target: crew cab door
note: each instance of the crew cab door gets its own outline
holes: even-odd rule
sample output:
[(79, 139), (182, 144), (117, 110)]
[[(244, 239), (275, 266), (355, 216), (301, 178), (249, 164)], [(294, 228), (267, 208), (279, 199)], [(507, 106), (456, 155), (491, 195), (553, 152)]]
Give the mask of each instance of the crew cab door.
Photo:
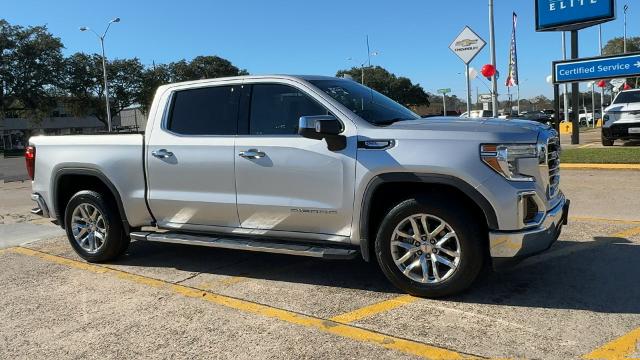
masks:
[(348, 120), (343, 120), (347, 145), (345, 149), (337, 151), (329, 151), (325, 141), (303, 138), (297, 134), (299, 118), (303, 116), (335, 114), (329, 103), (305, 85), (291, 81), (283, 80), (277, 83), (255, 83), (250, 86), (250, 103), (246, 118), (245, 135), (239, 135), (236, 141), (236, 180), (238, 213), (241, 227), (247, 229), (258, 229), (261, 234), (280, 231), (346, 236), (350, 236), (354, 196), (355, 162), (357, 144), (354, 125)]
[(154, 126), (148, 141), (146, 157), (149, 190), (148, 195), (149, 205), (160, 227), (184, 229), (193, 229), (203, 225), (226, 227), (239, 227), (238, 214), (237, 216), (234, 166), (235, 156), (234, 141), (238, 128), (238, 116), (241, 88), (239, 84), (220, 85), (174, 90), (168, 98), (169, 107), (162, 119), (162, 124)]

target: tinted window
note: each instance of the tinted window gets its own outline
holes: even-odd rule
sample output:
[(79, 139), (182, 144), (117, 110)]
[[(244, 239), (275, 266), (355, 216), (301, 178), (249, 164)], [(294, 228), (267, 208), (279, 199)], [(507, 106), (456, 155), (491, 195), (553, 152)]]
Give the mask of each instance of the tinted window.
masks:
[(621, 92), (616, 98), (614, 102), (615, 104), (628, 103), (636, 103), (640, 102), (640, 91), (632, 91), (630, 92)]
[(309, 81), (313, 84), (346, 107), (365, 120), (375, 125), (383, 125), (404, 120), (412, 120), (421, 119), (418, 115), (391, 99), (369, 88), (351, 80), (315, 80)]
[(177, 91), (173, 96), (173, 103), (167, 128), (173, 132), (186, 135), (237, 135), (237, 128), (239, 101), (239, 87), (226, 86)]
[(284, 85), (268, 84), (258, 84), (253, 86), (251, 101), (250, 122), (250, 134), (255, 135), (286, 135), (297, 134), (299, 121), (300, 116), (306, 116), (323, 115), (327, 114), (327, 110), (305, 94), (298, 90), (292, 87)]

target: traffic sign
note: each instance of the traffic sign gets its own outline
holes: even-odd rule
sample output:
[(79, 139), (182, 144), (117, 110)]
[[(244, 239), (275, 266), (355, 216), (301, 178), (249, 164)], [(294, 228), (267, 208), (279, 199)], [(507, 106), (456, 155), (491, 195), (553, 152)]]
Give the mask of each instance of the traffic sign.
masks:
[(600, 80), (608, 79), (640, 76), (640, 53), (612, 56), (553, 62), (554, 84), (573, 82), (579, 82), (593, 80)]
[(467, 26), (466, 26), (450, 46), (450, 48), (465, 64), (469, 64), (485, 46), (486, 42), (481, 38)]
[(491, 103), (492, 101), (492, 95), (490, 94), (479, 94), (478, 97), (478, 101), (481, 103)]
[(440, 94), (446, 94), (451, 92), (451, 89), (449, 88), (445, 88), (443, 89), (439, 89), (436, 91)]

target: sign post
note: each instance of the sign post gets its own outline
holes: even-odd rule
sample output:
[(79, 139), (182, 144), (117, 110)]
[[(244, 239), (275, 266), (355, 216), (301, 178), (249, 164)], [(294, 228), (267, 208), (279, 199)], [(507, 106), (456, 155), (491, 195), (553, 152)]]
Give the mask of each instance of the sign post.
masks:
[(445, 88), (443, 89), (438, 89), (437, 92), (441, 94), (442, 94), (443, 100), (443, 116), (447, 116), (446, 101), (446, 94), (451, 92), (451, 89), (449, 88)]
[(481, 38), (467, 26), (466, 26), (450, 46), (450, 48), (465, 64), (465, 69), (467, 92), (467, 113), (470, 117), (471, 109), (471, 81), (469, 71), (469, 64), (478, 54), (482, 50), (487, 43)]

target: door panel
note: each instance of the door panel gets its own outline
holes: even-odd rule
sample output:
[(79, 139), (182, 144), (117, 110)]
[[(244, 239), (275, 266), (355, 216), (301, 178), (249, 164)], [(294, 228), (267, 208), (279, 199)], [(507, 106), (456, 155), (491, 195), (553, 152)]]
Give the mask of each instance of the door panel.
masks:
[[(241, 227), (249, 229), (288, 231), (346, 236), (350, 236), (354, 195), (355, 161), (357, 142), (350, 125), (344, 127), (348, 146), (343, 150), (335, 152), (329, 151), (324, 140), (307, 139), (296, 134), (299, 116), (327, 114), (327, 108), (299, 88), (281, 85), (253, 84), (249, 125), (249, 135), (236, 138), (236, 180), (238, 213)], [(261, 157), (243, 157), (241, 153), (256, 150)]]
[[(235, 159), (234, 144), (237, 125), (239, 94), (239, 86), (223, 86), (175, 92), (172, 97), (172, 107), (162, 128), (154, 130), (150, 137), (146, 155), (149, 189), (149, 205), (160, 227), (189, 229), (191, 225), (205, 225), (238, 227), (239, 223), (237, 214), (234, 163)], [(172, 153), (167, 157), (166, 152)]]

